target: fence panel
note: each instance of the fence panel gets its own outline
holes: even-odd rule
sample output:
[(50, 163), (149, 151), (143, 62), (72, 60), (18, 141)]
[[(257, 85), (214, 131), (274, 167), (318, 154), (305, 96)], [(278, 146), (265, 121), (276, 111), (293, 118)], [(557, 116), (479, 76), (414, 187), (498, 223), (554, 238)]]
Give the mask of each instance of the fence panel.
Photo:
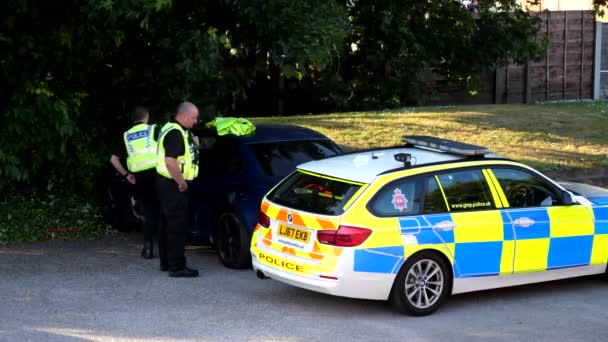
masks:
[[(543, 21), (539, 34), (550, 39), (549, 51), (543, 59), (528, 61), (522, 65), (513, 64), (497, 68), (493, 77), (482, 77), (482, 84), (477, 96), (471, 97), (453, 87), (439, 88), (433, 103), (531, 103), (549, 101), (586, 99), (593, 99), (595, 43), (595, 32), (596, 26), (595, 17), (592, 11), (557, 11), (538, 13)], [(601, 93), (604, 97), (608, 97), (608, 23), (603, 26)]]

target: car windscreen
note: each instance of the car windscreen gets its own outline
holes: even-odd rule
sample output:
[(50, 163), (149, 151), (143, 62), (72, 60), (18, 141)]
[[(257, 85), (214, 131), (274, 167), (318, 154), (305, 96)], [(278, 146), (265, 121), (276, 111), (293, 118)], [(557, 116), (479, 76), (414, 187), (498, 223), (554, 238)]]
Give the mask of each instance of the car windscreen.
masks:
[(331, 179), (299, 171), (296, 171), (283, 181), (274, 189), (268, 194), (267, 198), (272, 202), (297, 210), (326, 215), (339, 215), (343, 213), (345, 205), (363, 184), (335, 179)]
[(249, 146), (267, 176), (277, 176), (284, 177), (295, 170), (298, 165), (313, 160), (317, 160), (336, 155), (341, 152), (337, 145), (330, 140), (303, 140), (299, 141), (289, 141), (261, 143), (250, 144)]

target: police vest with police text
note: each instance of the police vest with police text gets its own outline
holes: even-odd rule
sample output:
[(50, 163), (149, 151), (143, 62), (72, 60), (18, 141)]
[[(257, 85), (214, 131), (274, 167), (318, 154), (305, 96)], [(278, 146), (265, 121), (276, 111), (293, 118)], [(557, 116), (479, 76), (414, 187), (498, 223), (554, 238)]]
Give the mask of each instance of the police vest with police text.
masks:
[(164, 125), (160, 132), (157, 157), (156, 162), (156, 170), (158, 174), (167, 178), (172, 179), (166, 165), (165, 156), (164, 139), (169, 132), (173, 130), (177, 130), (180, 132), (184, 142), (184, 155), (178, 156), (177, 160), (180, 171), (184, 178), (186, 180), (190, 181), (197, 177), (199, 170), (196, 146), (192, 143), (189, 142), (189, 135), (179, 124), (170, 122)]
[(139, 123), (124, 133), (124, 141), (126, 146), (127, 156), (127, 167), (130, 172), (139, 172), (151, 169), (156, 166), (156, 162), (157, 142), (154, 137), (154, 130), (157, 125), (150, 125), (143, 123)]

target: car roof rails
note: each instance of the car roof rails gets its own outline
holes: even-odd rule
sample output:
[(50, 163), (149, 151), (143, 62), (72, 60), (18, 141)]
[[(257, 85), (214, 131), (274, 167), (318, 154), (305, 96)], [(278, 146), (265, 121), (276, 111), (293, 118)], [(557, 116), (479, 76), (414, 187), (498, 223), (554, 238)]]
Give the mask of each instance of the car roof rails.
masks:
[(490, 149), (486, 147), (451, 140), (428, 136), (403, 136), (402, 141), (406, 143), (406, 147), (420, 147), (427, 148), (450, 153), (468, 157), (482, 157), (486, 154), (492, 153)]

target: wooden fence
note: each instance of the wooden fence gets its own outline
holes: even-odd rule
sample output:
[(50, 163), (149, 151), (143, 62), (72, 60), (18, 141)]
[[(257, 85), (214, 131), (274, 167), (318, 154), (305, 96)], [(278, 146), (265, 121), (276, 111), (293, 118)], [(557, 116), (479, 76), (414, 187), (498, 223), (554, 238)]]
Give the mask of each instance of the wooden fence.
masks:
[(603, 99), (608, 98), (608, 23), (601, 23), (600, 26), (601, 27), (600, 60), (599, 73), (599, 77), (597, 78), (599, 82), (599, 98)]
[(595, 36), (596, 23), (594, 14), (590, 11), (560, 11), (538, 14), (543, 20), (541, 34), (549, 38), (550, 46), (547, 55), (539, 61), (529, 61), (523, 65), (510, 65), (498, 68), (492, 75), (481, 75), (482, 84), (477, 96), (471, 96), (461, 90), (447, 87), (439, 90), (438, 95), (432, 102), (439, 103), (530, 103), (546, 101), (585, 99), (593, 99), (594, 81)]

